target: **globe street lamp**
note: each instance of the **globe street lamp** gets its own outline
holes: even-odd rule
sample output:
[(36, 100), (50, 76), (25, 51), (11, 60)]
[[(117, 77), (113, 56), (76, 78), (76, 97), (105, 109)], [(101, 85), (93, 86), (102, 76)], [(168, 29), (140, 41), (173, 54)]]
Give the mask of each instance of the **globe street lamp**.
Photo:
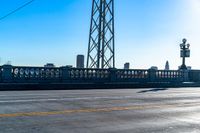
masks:
[(186, 44), (187, 42), (186, 38), (185, 40), (184, 38), (182, 41), (182, 45), (181, 43), (180, 46), (181, 52), (182, 64), (180, 68), (182, 70), (187, 70), (187, 68), (185, 64), (185, 58), (191, 57), (190, 56), (190, 48), (189, 50), (190, 44)]

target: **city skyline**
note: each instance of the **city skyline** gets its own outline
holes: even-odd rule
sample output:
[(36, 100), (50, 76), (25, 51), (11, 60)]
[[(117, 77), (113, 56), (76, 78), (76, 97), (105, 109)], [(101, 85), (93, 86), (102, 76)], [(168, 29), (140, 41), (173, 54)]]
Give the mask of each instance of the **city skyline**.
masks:
[[(155, 0), (137, 0), (133, 1), (127, 0), (115, 0), (116, 52), (116, 68), (122, 68), (125, 62), (130, 62), (132, 68), (148, 68), (152, 66), (158, 66), (160, 69), (164, 69), (165, 62), (168, 60), (172, 69), (176, 69), (181, 65), (180, 50), (179, 44), (180, 44), (183, 38), (186, 38), (191, 45), (191, 58), (186, 60), (186, 65), (191, 66), (194, 68), (200, 68), (200, 62), (198, 63), (199, 52), (198, 52), (200, 40), (198, 36), (200, 32), (200, 27), (198, 24), (200, 21), (200, 0), (169, 0), (165, 1)], [(44, 0), (40, 1), (36, 0), (30, 5), (5, 19), (0, 21), (0, 29), (1, 43), (0, 56), (3, 64), (11, 60), (13, 65), (25, 65), (42, 66), (48, 62), (53, 62), (56, 66), (71, 65), (75, 66), (76, 59), (76, 55), (83, 54), (86, 56), (87, 52), (89, 31), (91, 12), (91, 0), (61, 0), (57, 1), (49, 0)], [(0, 9), (0, 16), (2, 16), (19, 6), (27, 2), (26, 0), (18, 0), (14, 1), (10, 0), (1, 0)]]

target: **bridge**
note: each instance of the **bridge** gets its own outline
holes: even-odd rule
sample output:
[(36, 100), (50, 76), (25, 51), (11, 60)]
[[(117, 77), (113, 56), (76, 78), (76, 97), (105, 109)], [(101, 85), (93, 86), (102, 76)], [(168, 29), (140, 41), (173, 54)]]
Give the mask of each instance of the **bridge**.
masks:
[[(114, 20), (114, 0), (93, 0), (92, 4), (92, 8), (90, 30), (88, 49), (87, 60), (87, 68), (56, 67), (42, 67), (22, 66), (18, 66), (6, 65), (0, 66), (0, 88), (18, 88), (17, 86), (21, 86), (19, 88), (45, 88), (44, 85), (48, 88), (56, 88), (54, 89), (63, 88), (111, 88), (132, 87), (130, 88), (139, 87), (147, 87), (172, 86), (174, 87), (186, 85), (187, 86), (196, 85), (200, 80), (200, 70), (187, 70), (185, 63), (185, 58), (189, 56), (190, 51), (189, 48), (189, 44), (186, 44), (187, 40), (183, 38), (183, 44), (181, 44), (181, 57), (183, 57), (183, 63), (180, 70), (161, 70), (145, 69), (141, 70), (135, 69), (130, 70), (124, 69), (115, 69), (115, 43)], [(183, 84), (186, 82), (193, 82), (193, 84)]]
[[(195, 88), (187, 88), (175, 89), (175, 87), (189, 87), (200, 86), (200, 70), (188, 70), (185, 64), (185, 58), (189, 57), (190, 50), (185, 38), (181, 46), (181, 57), (183, 57), (183, 63), (179, 70), (132, 69), (119, 69), (115, 68), (114, 36), (114, 17), (113, 4), (114, 0), (93, 0), (92, 20), (91, 24), (87, 64), (87, 68), (75, 68), (66, 66), (60, 67), (51, 67), (47, 66), (43, 67), (2, 65), (0, 68), (0, 132), (7, 133), (25, 133), (30, 132), (55, 133), (61, 133), (65, 132), (69, 133), (82, 132), (92, 133), (97, 132), (102, 133), (109, 132), (122, 133), (128, 133), (132, 132), (137, 133), (162, 133), (166, 132), (169, 133), (200, 132), (200, 112), (200, 100), (199, 96), (200, 90)], [(1, 91), (4, 90), (29, 90), (38, 90), (36, 91)], [(55, 89), (52, 91), (41, 91), (38, 89)], [(111, 18), (107, 20), (106, 13), (111, 15)], [(59, 89), (80, 89), (78, 90), (57, 90)], [(107, 36), (107, 33), (111, 33), (111, 36)], [(142, 87), (154, 87), (145, 89)], [(127, 89), (129, 88), (138, 88), (136, 89)]]

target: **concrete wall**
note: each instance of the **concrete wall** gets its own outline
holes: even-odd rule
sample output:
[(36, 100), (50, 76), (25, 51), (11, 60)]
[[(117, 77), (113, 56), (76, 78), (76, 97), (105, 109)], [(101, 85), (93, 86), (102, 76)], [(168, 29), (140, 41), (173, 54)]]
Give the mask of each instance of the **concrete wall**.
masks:
[(189, 71), (189, 81), (192, 82), (200, 82), (200, 70), (193, 70)]

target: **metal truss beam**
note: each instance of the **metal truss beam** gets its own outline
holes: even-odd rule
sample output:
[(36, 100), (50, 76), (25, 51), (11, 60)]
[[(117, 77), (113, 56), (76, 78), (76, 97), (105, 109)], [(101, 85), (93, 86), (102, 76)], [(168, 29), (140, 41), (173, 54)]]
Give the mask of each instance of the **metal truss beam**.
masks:
[(87, 64), (87, 68), (102, 68), (100, 69), (109, 68), (114, 68), (115, 66), (115, 44), (114, 25), (114, 0), (93, 0), (92, 4), (92, 8), (91, 21), (90, 27), (89, 42), (88, 47)]

